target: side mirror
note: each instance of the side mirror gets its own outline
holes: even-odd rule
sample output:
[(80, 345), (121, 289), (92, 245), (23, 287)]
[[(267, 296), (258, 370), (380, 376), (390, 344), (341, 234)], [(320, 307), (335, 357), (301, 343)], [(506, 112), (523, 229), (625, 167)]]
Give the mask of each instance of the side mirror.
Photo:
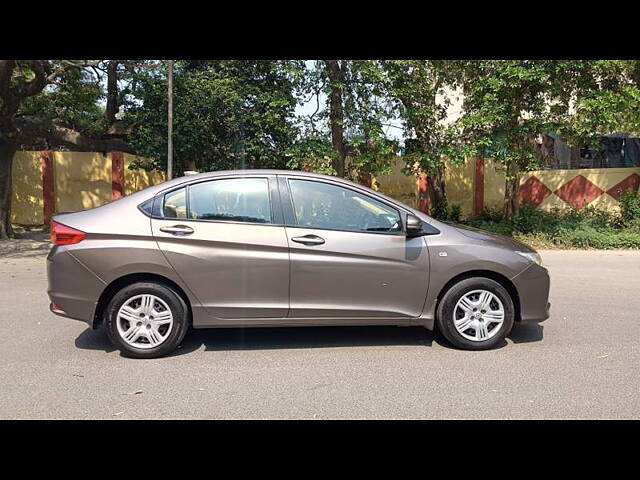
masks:
[(406, 218), (406, 226), (405, 231), (407, 239), (408, 238), (431, 235), (436, 235), (440, 233), (440, 230), (439, 230), (428, 222), (423, 222), (417, 217), (409, 213)]
[(416, 237), (424, 235), (422, 228), (423, 224), (421, 220), (417, 217), (411, 214), (408, 214), (406, 220), (406, 227), (405, 232), (407, 237)]

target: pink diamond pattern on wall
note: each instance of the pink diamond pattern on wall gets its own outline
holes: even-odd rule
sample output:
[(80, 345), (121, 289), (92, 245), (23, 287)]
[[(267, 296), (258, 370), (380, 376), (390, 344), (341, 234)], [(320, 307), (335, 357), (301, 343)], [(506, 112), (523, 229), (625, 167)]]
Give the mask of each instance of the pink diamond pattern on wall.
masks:
[(553, 193), (547, 186), (534, 176), (532, 176), (524, 182), (520, 187), (519, 196), (520, 203), (525, 204), (523, 203), (529, 204), (536, 208), (550, 195)]
[(610, 195), (614, 198), (619, 201), (622, 194), (627, 191), (637, 191), (640, 187), (640, 175), (634, 173), (622, 181), (610, 188), (607, 192)]
[(582, 209), (605, 192), (582, 175), (578, 175), (555, 191), (554, 193), (567, 203), (577, 210)]

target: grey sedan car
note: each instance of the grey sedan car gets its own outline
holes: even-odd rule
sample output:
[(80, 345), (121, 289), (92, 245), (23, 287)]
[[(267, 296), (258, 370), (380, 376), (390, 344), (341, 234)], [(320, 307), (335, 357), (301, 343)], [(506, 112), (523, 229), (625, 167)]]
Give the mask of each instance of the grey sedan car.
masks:
[(438, 221), (376, 191), (340, 178), (302, 172), (270, 170), (246, 170), (205, 173), (177, 178), (91, 210), (55, 216), (52, 223), (53, 246), (47, 258), (48, 292), (52, 313), (86, 322), (93, 328), (103, 327), (113, 344), (129, 357), (150, 358), (166, 355), (178, 346), (190, 328), (227, 327), (354, 325), (420, 325), (430, 329), (438, 328), (454, 347), (476, 350), (489, 349), (502, 343), (515, 322), (541, 322), (549, 316), (549, 277), (536, 251), (511, 239)]

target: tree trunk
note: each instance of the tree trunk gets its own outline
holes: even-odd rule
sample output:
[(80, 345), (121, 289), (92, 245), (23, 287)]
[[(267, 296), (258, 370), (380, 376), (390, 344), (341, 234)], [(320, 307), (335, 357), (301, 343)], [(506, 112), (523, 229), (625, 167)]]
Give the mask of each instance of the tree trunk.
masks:
[(116, 114), (119, 112), (118, 97), (117, 72), (118, 64), (117, 60), (110, 60), (107, 65), (107, 92), (106, 99), (107, 101), (105, 115), (108, 127), (114, 124), (116, 120)]
[(15, 145), (0, 140), (0, 239), (6, 239), (13, 236), (13, 232), (11, 224), (12, 176), (12, 167), (13, 157), (16, 151)]
[(427, 174), (427, 179), (429, 186), (429, 195), (431, 203), (431, 216), (437, 219), (445, 220), (448, 216), (448, 204), (446, 192), (445, 173), (445, 169), (444, 165), (441, 165), (436, 168)]
[(344, 139), (344, 116), (342, 92), (340, 85), (342, 84), (344, 79), (342, 71), (337, 60), (325, 60), (326, 71), (330, 82), (330, 95), (329, 99), (330, 113), (330, 121), (332, 144), (334, 149), (337, 154), (337, 158), (333, 162), (333, 167), (336, 171), (338, 176), (343, 177), (345, 176), (346, 147)]
[(570, 147), (570, 156), (568, 168), (571, 169), (578, 169), (580, 166), (580, 146), (578, 145), (573, 145), (571, 146)]
[(507, 168), (505, 186), (504, 217), (506, 221), (511, 221), (518, 214), (519, 208), (519, 191), (520, 177), (519, 166), (514, 162), (510, 162)]

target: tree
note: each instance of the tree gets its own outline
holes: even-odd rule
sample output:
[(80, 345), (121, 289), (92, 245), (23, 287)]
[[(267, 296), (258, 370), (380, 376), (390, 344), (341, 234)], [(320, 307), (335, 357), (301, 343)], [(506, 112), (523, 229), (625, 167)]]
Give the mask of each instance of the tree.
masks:
[(448, 110), (457, 87), (457, 62), (439, 61), (403, 60), (383, 62), (389, 96), (395, 101), (407, 133), (410, 138), (407, 159), (413, 173), (423, 172), (427, 174), (431, 204), (431, 213), (437, 218), (446, 218), (448, 214), (448, 206), (445, 181), (445, 167), (447, 159), (457, 163), (464, 160), (463, 144), (459, 140), (456, 122), (448, 120)]
[[(179, 61), (175, 63), (174, 82), (174, 146), (177, 170), (215, 170), (237, 168), (285, 168), (287, 150), (294, 141), (297, 131), (294, 121), (295, 92), (301, 71), (300, 62), (292, 61)], [(131, 98), (125, 106), (125, 122), (135, 126), (128, 140), (138, 154), (153, 158), (155, 167), (162, 168), (166, 167), (167, 117), (156, 112), (166, 112), (167, 105), (165, 64), (158, 63), (155, 69), (139, 71), (130, 84)]]
[(103, 114), (95, 103), (100, 94), (87, 70), (100, 64), (99, 60), (86, 61), (2, 60), (0, 64), (0, 239), (13, 235), (10, 221), (11, 209), (11, 177), (13, 157), (18, 148), (51, 148), (60, 147), (72, 149), (101, 151), (116, 150), (131, 151), (122, 139), (100, 137), (95, 119)]
[(566, 79), (568, 65), (564, 62), (550, 61), (473, 61), (464, 63), (464, 114), (460, 122), (463, 129), (463, 139), (469, 144), (476, 155), (492, 157), (506, 167), (504, 215), (507, 220), (511, 219), (517, 214), (519, 207), (518, 199), (520, 172), (540, 165), (541, 159), (536, 146), (536, 140), (541, 134), (555, 130), (559, 116), (568, 110), (567, 102), (570, 96), (561, 94), (563, 79)]
[(603, 60), (599, 61), (562, 62), (563, 71), (568, 74), (563, 77), (564, 89), (564, 95), (570, 98), (564, 102), (569, 108), (561, 109), (554, 119), (557, 123), (559, 132), (579, 155), (579, 148), (584, 145), (596, 146), (599, 136), (619, 132), (625, 132), (629, 134), (640, 134), (640, 61)]
[[(313, 168), (331, 174), (353, 179), (364, 183), (371, 174), (383, 172), (388, 169), (391, 160), (398, 148), (398, 144), (385, 134), (383, 126), (391, 111), (384, 93), (384, 84), (379, 61), (320, 60), (315, 62), (315, 67), (306, 71), (302, 92), (310, 96), (307, 101), (315, 97), (317, 106), (315, 112), (301, 121), (307, 126), (301, 129), (301, 135), (289, 152), (291, 168)], [(326, 97), (325, 108), (321, 109), (320, 97)]]

